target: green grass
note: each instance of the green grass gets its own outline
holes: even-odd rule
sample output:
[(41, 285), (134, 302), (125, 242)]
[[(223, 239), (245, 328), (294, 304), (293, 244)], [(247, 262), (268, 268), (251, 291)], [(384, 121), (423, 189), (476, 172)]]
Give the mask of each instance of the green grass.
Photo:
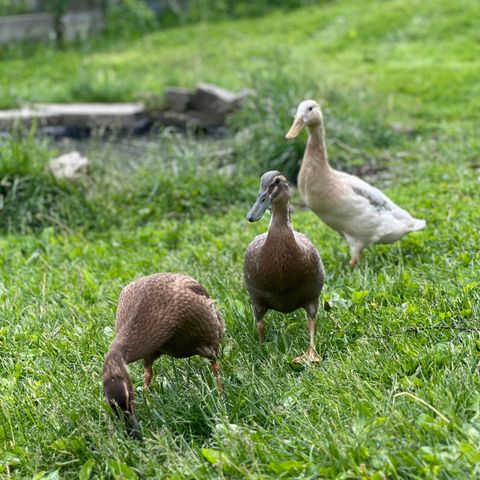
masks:
[[(259, 92), (232, 120), (232, 133), (220, 142), (165, 132), (153, 139), (158, 148), (137, 154), (123, 148), (135, 140), (89, 142), (85, 147), (92, 161), (91, 175), (77, 186), (58, 183), (46, 172), (47, 159), (65, 146), (36, 141), (33, 135), (0, 141), (0, 476), (7, 478), (207, 478), (470, 479), (480, 475), (480, 377), (475, 370), (480, 358), (479, 150), (477, 2), (417, 1), (359, 2), (340, 1), (256, 19), (192, 26), (155, 33), (129, 44), (97, 46), (61, 52), (38, 48), (7, 51), (0, 62), (0, 88), (11, 93), (0, 96), (3, 106), (26, 100), (64, 100), (85, 98), (102, 91), (111, 99), (129, 99), (146, 90), (160, 91), (166, 83), (192, 84), (197, 80), (214, 81), (232, 89), (250, 85)], [(291, 144), (283, 139), (297, 102), (310, 96), (322, 98), (331, 163), (349, 171), (367, 166), (377, 174), (368, 178), (416, 216), (427, 219), (427, 228), (390, 245), (367, 249), (359, 269), (349, 270), (347, 245), (300, 204), (298, 193), (294, 193), (293, 225), (312, 239), (322, 255), (327, 274), (323, 296), (334, 304), (331, 313), (319, 312), (316, 345), (323, 358), (321, 365), (294, 370), (288, 361), (307, 347), (306, 320), (303, 313), (267, 315), (267, 343), (260, 348), (241, 273), (244, 250), (253, 236), (268, 229), (268, 218), (251, 225), (244, 218), (258, 191), (258, 177), (267, 168), (282, 168), (293, 181), (306, 136)], [(134, 278), (158, 271), (181, 271), (192, 275), (207, 287), (228, 325), (220, 356), (226, 399), (219, 398), (207, 363), (204, 359), (176, 360), (162, 357), (154, 366), (156, 377), (150, 392), (142, 392), (142, 365), (130, 365), (145, 442), (131, 442), (104, 400), (101, 384), (102, 361), (112, 339), (116, 302), (122, 286)], [(414, 128), (410, 135), (396, 132), (389, 126), (394, 121)]]

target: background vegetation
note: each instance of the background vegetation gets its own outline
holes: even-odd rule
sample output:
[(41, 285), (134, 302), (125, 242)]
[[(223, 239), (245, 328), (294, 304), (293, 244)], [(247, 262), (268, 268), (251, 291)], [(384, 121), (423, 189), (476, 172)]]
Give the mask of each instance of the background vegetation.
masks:
[[(93, 161), (89, 177), (77, 185), (57, 183), (46, 170), (47, 159), (70, 145), (48, 143), (31, 132), (0, 139), (0, 470), (5, 478), (364, 478), (473, 478), (480, 474), (479, 327), (479, 102), (480, 46), (475, 20), (480, 14), (478, 1), (363, 1), (341, 0), (249, 18), (183, 25), (129, 38), (98, 37), (87, 44), (71, 44), (63, 52), (46, 45), (10, 45), (0, 53), (0, 101), (3, 108), (29, 101), (132, 100), (147, 92), (160, 93), (167, 84), (191, 86), (197, 81), (211, 81), (233, 89), (251, 87), (258, 93), (231, 120), (230, 134), (219, 140), (179, 135), (167, 130), (148, 140), (153, 149), (138, 146), (135, 139), (92, 140), (79, 146)], [(268, 219), (248, 226), (244, 217), (256, 195), (260, 173), (278, 167), (294, 180), (305, 142), (305, 136), (290, 144), (284, 139), (297, 103), (307, 97), (322, 99), (331, 162), (336, 167), (360, 173), (429, 224), (426, 229), (395, 244), (369, 249), (357, 271), (349, 271), (347, 247), (294, 197), (293, 225), (310, 237), (320, 250), (328, 274), (324, 294), (335, 306), (330, 314), (319, 312), (317, 344), (324, 361), (318, 366), (295, 370), (288, 361), (306, 347), (306, 322), (302, 311), (288, 316), (271, 313), (267, 320), (267, 344), (259, 348), (248, 299), (241, 282), (243, 252), (253, 236), (266, 230)], [(206, 361), (159, 359), (152, 391), (141, 390), (141, 364), (131, 366), (145, 443), (130, 442), (104, 402), (101, 386), (101, 366), (112, 336), (116, 302), (122, 286), (134, 278), (157, 271), (182, 271), (198, 278), (215, 298), (228, 326), (221, 357), (226, 399), (218, 398)]]

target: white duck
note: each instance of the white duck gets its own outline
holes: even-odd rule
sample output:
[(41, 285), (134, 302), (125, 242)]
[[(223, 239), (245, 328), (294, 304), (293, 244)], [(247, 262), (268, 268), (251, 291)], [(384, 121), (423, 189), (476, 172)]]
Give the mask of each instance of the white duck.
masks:
[(299, 104), (293, 124), (286, 135), (287, 139), (295, 138), (306, 125), (309, 135), (298, 179), (299, 191), (306, 204), (323, 222), (343, 235), (349, 245), (351, 254), (350, 266), (355, 267), (359, 261), (362, 250), (372, 244), (394, 242), (406, 234), (424, 228), (426, 224), (425, 220), (415, 218), (397, 205), (382, 192), (356, 176), (335, 170), (329, 165), (324, 137), (323, 117), (320, 106), (314, 100), (305, 100)]

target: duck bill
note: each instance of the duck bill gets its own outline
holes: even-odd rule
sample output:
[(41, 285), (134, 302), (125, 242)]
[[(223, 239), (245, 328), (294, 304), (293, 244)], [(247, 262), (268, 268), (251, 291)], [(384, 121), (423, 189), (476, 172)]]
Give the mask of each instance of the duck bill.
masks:
[(294, 121), (290, 129), (285, 136), (285, 138), (290, 139), (296, 138), (302, 130), (304, 128), (305, 124), (302, 118), (298, 116)]
[(251, 209), (247, 215), (247, 220), (250, 222), (254, 222), (259, 220), (270, 206), (271, 204), (271, 200), (266, 192), (260, 192), (254, 204)]

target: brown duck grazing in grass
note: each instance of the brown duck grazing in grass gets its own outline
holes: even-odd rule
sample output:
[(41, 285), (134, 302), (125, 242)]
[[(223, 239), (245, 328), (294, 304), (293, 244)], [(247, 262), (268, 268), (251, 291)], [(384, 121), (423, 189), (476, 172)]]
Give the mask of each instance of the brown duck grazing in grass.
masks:
[(292, 361), (299, 363), (304, 361), (319, 362), (320, 358), (314, 346), (315, 320), (319, 304), (319, 298), (324, 282), (324, 269), (318, 252), (312, 243), (304, 236), (293, 229), (290, 221), (289, 208), (290, 191), (286, 178), (279, 171), (269, 171), (262, 176), (259, 194), (247, 217), (250, 222), (258, 221), (269, 207), (272, 208), (272, 217), (268, 233), (257, 236), (248, 246), (244, 260), (244, 282), (253, 304), (253, 312), (256, 320), (260, 344), (264, 342), (264, 316), (270, 309), (285, 313), (289, 313), (303, 307), (307, 311), (309, 340), (307, 352), (303, 355), (297, 357)]
[(217, 360), (220, 339), (224, 331), (224, 323), (206, 289), (191, 277), (176, 273), (158, 273), (137, 279), (125, 287), (120, 296), (117, 309), (115, 337), (106, 356), (103, 369), (103, 385), (107, 401), (117, 414), (124, 416), (128, 434), (134, 438), (141, 439), (141, 431), (134, 412), (134, 390), (126, 365), (137, 360), (143, 359), (145, 369), (144, 376), (144, 386), (148, 389), (153, 377), (152, 363), (163, 353), (180, 359), (196, 355), (208, 358), (220, 392), (222, 388)]
[(355, 267), (359, 261), (362, 250), (371, 245), (379, 243), (391, 243), (411, 232), (423, 229), (426, 224), (425, 220), (414, 218), (408, 212), (397, 205), (381, 191), (356, 176), (333, 169), (328, 162), (322, 111), (318, 103), (312, 100), (306, 100), (299, 104), (294, 122), (286, 135), (287, 139), (296, 138), (306, 125), (308, 132), (308, 140), (298, 178), (299, 191), (305, 203), (322, 221), (342, 235), (349, 245), (351, 254), (350, 266)]

